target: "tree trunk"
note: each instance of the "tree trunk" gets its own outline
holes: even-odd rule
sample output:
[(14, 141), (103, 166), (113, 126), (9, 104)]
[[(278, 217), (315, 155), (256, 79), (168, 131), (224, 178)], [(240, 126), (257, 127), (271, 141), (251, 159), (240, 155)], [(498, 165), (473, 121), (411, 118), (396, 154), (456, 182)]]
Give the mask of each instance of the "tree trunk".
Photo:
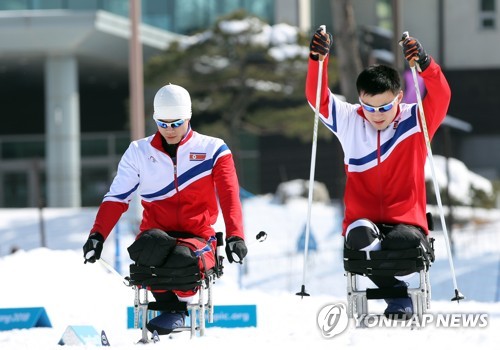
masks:
[(359, 44), (356, 28), (353, 6), (351, 0), (330, 0), (332, 12), (332, 16), (334, 20), (333, 41), (334, 51), (336, 55), (338, 63), (341, 93), (345, 96), (348, 102), (355, 103), (358, 101), (358, 95), (355, 83), (358, 75), (363, 68), (360, 55)]

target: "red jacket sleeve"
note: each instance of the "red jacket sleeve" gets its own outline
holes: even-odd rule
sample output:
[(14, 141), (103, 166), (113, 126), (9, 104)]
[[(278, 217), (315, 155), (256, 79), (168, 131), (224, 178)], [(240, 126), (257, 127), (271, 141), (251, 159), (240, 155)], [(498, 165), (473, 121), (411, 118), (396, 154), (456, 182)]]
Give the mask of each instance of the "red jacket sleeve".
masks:
[[(318, 79), (319, 66), (320, 62), (313, 60), (309, 58), (308, 68), (307, 72), (306, 81), (305, 91), (306, 97), (309, 103), (314, 110), (316, 106), (316, 98)], [(323, 62), (322, 79), (320, 101), (320, 114), (325, 117), (329, 116), (328, 115), (329, 91), (328, 86), (328, 68), (329, 56), (326, 56)]]
[(420, 73), (420, 74), (424, 81), (427, 92), (422, 102), (428, 130), (429, 136), (431, 139), (446, 116), (451, 98), (451, 91), (447, 81), (443, 74), (439, 65), (431, 58), (431, 63), (426, 70)]
[(218, 159), (213, 170), (213, 174), (219, 200), (224, 220), (226, 232), (226, 237), (237, 236), (244, 239), (243, 222), (242, 208), (239, 193), (239, 185), (236, 171), (232, 155), (228, 154)]
[(118, 221), (123, 213), (128, 209), (128, 204), (118, 202), (108, 201), (104, 201), (100, 206), (98, 210), (94, 224), (91, 230), (91, 233), (95, 232), (99, 232), (106, 239), (109, 235), (111, 231)]

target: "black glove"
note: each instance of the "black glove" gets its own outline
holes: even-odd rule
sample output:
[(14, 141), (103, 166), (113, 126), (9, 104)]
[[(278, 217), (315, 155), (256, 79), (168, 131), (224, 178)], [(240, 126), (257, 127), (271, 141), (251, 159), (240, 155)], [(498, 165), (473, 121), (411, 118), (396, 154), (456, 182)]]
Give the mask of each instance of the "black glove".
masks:
[(403, 53), (407, 61), (415, 60), (419, 67), (422, 72), (429, 66), (430, 62), (430, 58), (427, 54), (422, 45), (416, 38), (410, 37), (406, 37), (402, 43), (403, 49)]
[(245, 242), (241, 237), (233, 236), (226, 239), (226, 245), (225, 249), (227, 258), (230, 263), (236, 262), (241, 264), (243, 259), (247, 254), (247, 248)]
[(322, 61), (329, 52), (332, 45), (332, 36), (329, 32), (324, 33), (321, 27), (316, 30), (313, 36), (310, 43), (310, 58), (317, 61), (321, 57)]
[(95, 232), (90, 234), (88, 239), (83, 247), (84, 259), (85, 259), (84, 263), (91, 262), (89, 263), (94, 263), (100, 258), (103, 248), (104, 238), (99, 232)]

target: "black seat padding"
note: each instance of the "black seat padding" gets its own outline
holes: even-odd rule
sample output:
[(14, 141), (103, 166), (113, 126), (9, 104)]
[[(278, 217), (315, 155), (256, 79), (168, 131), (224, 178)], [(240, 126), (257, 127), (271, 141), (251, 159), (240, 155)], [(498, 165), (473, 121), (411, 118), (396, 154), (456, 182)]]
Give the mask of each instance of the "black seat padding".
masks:
[(421, 247), (400, 250), (390, 250), (370, 251), (368, 260), (367, 252), (363, 251), (355, 250), (344, 248), (344, 269), (349, 272), (361, 275), (370, 276), (393, 276), (404, 275), (419, 271), (430, 266), (430, 261)]

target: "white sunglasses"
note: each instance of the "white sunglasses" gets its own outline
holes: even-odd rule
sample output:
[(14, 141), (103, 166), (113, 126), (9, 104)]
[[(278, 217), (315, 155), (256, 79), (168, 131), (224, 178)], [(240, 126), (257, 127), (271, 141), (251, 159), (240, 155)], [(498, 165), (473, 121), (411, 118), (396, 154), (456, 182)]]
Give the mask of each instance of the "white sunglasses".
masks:
[(177, 128), (184, 124), (186, 120), (184, 119), (180, 119), (172, 122), (165, 122), (160, 120), (156, 120), (156, 124), (162, 128), (166, 129), (167, 128), (169, 127), (175, 129), (173, 128)]
[(364, 110), (371, 113), (379, 112), (383, 113), (388, 111), (392, 109), (395, 104), (398, 97), (399, 97), (399, 93), (390, 103), (377, 107), (370, 106), (363, 103), (359, 97), (359, 101)]

